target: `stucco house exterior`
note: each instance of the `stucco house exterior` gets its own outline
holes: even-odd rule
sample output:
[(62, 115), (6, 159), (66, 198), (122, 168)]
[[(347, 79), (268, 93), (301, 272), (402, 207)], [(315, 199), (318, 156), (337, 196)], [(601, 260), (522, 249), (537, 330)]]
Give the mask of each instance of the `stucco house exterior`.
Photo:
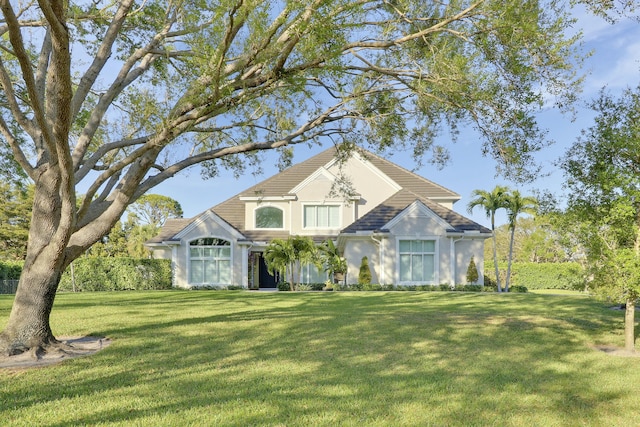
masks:
[[(332, 238), (348, 262), (346, 283), (357, 283), (359, 268), (363, 257), (367, 255), (372, 275), (372, 283), (403, 285), (420, 284), (465, 284), (468, 264), (473, 256), (482, 282), (484, 240), (492, 235), (490, 230), (453, 211), (453, 204), (460, 199), (459, 195), (368, 151), (359, 149), (338, 160), (339, 147), (332, 147), (305, 161), (289, 168), (190, 219), (168, 220), (157, 236), (146, 243), (156, 258), (172, 259), (174, 287), (227, 287), (232, 285), (252, 289), (276, 287), (276, 279), (267, 272), (262, 253), (272, 239), (296, 235), (311, 236), (316, 243)], [(304, 268), (302, 282), (321, 283), (327, 279), (326, 273), (310, 265)], [(336, 181), (341, 184), (340, 188), (348, 187), (349, 191), (336, 191)]]

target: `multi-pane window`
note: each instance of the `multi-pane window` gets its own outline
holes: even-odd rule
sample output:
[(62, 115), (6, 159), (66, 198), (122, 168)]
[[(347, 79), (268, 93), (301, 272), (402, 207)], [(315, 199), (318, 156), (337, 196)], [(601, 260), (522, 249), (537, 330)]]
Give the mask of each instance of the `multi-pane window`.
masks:
[(307, 284), (320, 283), (324, 283), (327, 279), (327, 274), (323, 268), (319, 268), (314, 264), (311, 263), (309, 264), (302, 265), (301, 270), (301, 282)]
[(435, 240), (402, 240), (399, 242), (400, 282), (410, 282), (433, 283), (435, 279)]
[(340, 215), (339, 211), (340, 207), (336, 205), (306, 205), (304, 208), (304, 228), (340, 228)]
[(267, 206), (256, 209), (255, 214), (255, 220), (256, 228), (265, 229), (283, 229), (283, 212), (281, 209), (274, 207)]
[(211, 284), (212, 285), (227, 285), (231, 283), (231, 246), (230, 242), (222, 239), (214, 238), (200, 238), (190, 242), (189, 246), (190, 268), (190, 283), (197, 285)]

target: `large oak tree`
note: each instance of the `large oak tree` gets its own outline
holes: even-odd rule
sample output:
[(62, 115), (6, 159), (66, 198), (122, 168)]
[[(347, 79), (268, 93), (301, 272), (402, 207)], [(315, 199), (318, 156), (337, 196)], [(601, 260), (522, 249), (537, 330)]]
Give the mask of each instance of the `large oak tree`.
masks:
[[(61, 273), (71, 262), (111, 229), (131, 203), (161, 182), (198, 163), (211, 176), (222, 166), (237, 169), (258, 164), (256, 152), (280, 148), (286, 160), (290, 145), (333, 139), (378, 148), (410, 148), (416, 156), (443, 160), (447, 149), (433, 143), (443, 127), (469, 123), (476, 127), (485, 153), (498, 159), (506, 172), (522, 173), (533, 152), (545, 144), (533, 114), (550, 97), (565, 105), (575, 96), (577, 81), (572, 69), (575, 41), (566, 38), (564, 31), (569, 24), (562, 1), (456, 0), (446, 2), (409, 0), (311, 0), (307, 1), (207, 0), (85, 1), (63, 0), (16, 2), (0, 0), (0, 136), (0, 154), (9, 151), (36, 186), (26, 262), (9, 319), (0, 339), (2, 352), (12, 354), (54, 346), (56, 341), (48, 323)], [(76, 191), (81, 188), (86, 196), (76, 204)]]

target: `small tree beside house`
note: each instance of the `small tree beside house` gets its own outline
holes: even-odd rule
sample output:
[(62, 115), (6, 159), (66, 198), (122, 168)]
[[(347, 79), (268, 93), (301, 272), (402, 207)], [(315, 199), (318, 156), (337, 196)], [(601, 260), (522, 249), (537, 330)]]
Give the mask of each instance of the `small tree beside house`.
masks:
[(368, 285), (371, 284), (372, 276), (369, 266), (368, 261), (368, 259), (365, 255), (362, 259), (358, 278), (358, 284), (364, 285)]
[(475, 284), (478, 282), (479, 276), (476, 264), (474, 258), (475, 257), (472, 257), (469, 263), (466, 274), (466, 280), (468, 284)]

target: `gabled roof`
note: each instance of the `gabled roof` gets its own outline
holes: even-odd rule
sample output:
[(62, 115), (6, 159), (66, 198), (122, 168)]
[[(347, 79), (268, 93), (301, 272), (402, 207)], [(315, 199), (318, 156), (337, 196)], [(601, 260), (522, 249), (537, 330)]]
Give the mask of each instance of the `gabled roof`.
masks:
[(168, 219), (162, 227), (158, 235), (148, 240), (145, 244), (160, 244), (164, 242), (171, 241), (178, 233), (189, 225), (195, 219), (191, 218), (180, 218), (178, 219)]
[[(212, 208), (214, 212), (224, 219), (250, 239), (254, 231), (246, 230), (244, 204), (240, 197), (283, 197), (290, 196), (290, 191), (320, 168), (330, 163), (335, 159), (337, 152), (337, 147), (332, 147), (265, 180), (255, 185)], [(417, 195), (434, 199), (460, 200), (460, 196), (456, 193), (415, 174), (370, 152), (358, 148), (358, 153), (403, 188), (411, 189)]]
[[(445, 200), (453, 202), (460, 199), (460, 195), (448, 189), (361, 148), (356, 148), (358, 155), (379, 170), (399, 186), (401, 190), (342, 231), (346, 233), (367, 230), (375, 230), (380, 228), (416, 200), (420, 200), (426, 206), (457, 230), (476, 230), (488, 233), (487, 229), (440, 205), (432, 200)], [(273, 198), (292, 199), (295, 195), (290, 193), (293, 189), (320, 169), (334, 162), (338, 153), (338, 147), (332, 147), (265, 180), (251, 187), (213, 207), (210, 210), (248, 239), (255, 241), (268, 241), (274, 238), (286, 238), (290, 233), (285, 230), (281, 231), (247, 230), (245, 222), (245, 200), (250, 199), (262, 199)], [(174, 240), (179, 232), (205, 213), (190, 219), (167, 220), (159, 235), (147, 242), (151, 244)], [(319, 240), (326, 236), (313, 236)]]
[(431, 181), (398, 165), (365, 150), (359, 150), (363, 157), (380, 170), (404, 189), (411, 191), (420, 196), (435, 200), (443, 199), (456, 201), (461, 198), (459, 194)]
[(453, 232), (476, 231), (482, 233), (491, 233), (491, 231), (485, 227), (427, 198), (406, 189), (403, 189), (393, 195), (356, 221), (344, 229), (342, 233), (355, 233), (369, 231), (376, 231), (383, 230), (387, 223), (391, 221), (417, 200), (423, 204), (440, 218), (452, 227), (448, 232)]

